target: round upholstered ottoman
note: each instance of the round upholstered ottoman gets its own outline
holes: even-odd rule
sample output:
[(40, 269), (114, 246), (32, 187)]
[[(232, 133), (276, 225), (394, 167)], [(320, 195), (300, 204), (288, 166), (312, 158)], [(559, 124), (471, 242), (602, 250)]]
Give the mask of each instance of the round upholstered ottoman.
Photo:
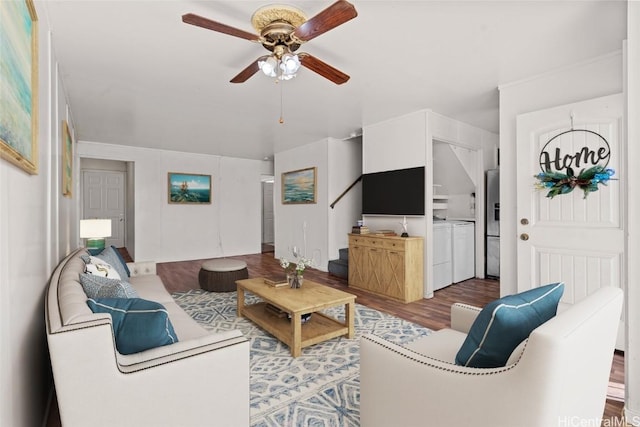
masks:
[(239, 260), (224, 258), (210, 260), (203, 262), (198, 275), (200, 287), (208, 291), (217, 292), (228, 292), (237, 290), (235, 280), (248, 279), (248, 272), (246, 262)]

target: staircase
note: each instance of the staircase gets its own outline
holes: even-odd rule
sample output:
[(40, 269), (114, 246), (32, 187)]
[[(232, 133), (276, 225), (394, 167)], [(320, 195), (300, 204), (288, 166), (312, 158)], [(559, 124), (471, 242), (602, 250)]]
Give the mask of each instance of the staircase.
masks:
[(348, 279), (348, 248), (339, 249), (339, 259), (333, 260), (328, 261), (328, 270), (330, 274), (346, 279)]

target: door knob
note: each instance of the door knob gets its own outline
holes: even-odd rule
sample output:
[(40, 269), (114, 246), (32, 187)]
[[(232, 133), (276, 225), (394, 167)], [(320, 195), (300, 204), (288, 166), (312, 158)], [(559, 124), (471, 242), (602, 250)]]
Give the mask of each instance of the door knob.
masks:
[(529, 224), (529, 220), (526, 218), (522, 218), (520, 221), (522, 225), (527, 225)]
[(523, 233), (520, 235), (520, 239), (524, 241), (527, 241), (529, 239), (529, 235), (527, 233)]

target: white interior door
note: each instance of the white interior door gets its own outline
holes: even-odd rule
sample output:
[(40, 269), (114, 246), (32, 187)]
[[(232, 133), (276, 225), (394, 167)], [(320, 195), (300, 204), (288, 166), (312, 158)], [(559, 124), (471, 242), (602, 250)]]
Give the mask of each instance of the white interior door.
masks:
[(263, 221), (262, 234), (262, 243), (274, 243), (274, 214), (273, 191), (273, 182), (262, 182), (262, 188), (263, 192), (262, 197), (263, 202), (262, 217)]
[(108, 218), (112, 220), (112, 230), (111, 237), (106, 238), (106, 246), (113, 245), (117, 247), (125, 247), (125, 173), (118, 171), (86, 170), (83, 173), (83, 219), (99, 218), (104, 219)]
[[(562, 302), (573, 304), (602, 286), (623, 287), (623, 254), (624, 250), (623, 209), (623, 181), (617, 180), (624, 177), (621, 160), (623, 147), (622, 137), (623, 97), (619, 94), (521, 115), (517, 117), (517, 232), (518, 236), (504, 236), (504, 238), (518, 238), (518, 292), (553, 282), (562, 281), (566, 284)], [(575, 175), (595, 164), (615, 170), (614, 179), (586, 197), (578, 186), (572, 192), (546, 198), (547, 190), (535, 190), (535, 175), (546, 169), (566, 174), (573, 170)]]

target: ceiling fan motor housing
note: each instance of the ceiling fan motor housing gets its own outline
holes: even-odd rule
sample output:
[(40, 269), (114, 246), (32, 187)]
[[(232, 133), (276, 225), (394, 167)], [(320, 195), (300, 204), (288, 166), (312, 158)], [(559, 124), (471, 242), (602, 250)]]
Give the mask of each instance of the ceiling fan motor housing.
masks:
[(275, 49), (279, 46), (288, 48), (292, 52), (296, 51), (301, 46), (301, 42), (292, 38), (291, 35), (295, 28), (293, 25), (285, 21), (275, 21), (265, 26), (261, 32), (261, 36), (264, 41), (262, 41), (262, 45), (267, 49), (274, 52), (277, 55), (281, 56), (286, 50), (279, 54), (279, 49)]

